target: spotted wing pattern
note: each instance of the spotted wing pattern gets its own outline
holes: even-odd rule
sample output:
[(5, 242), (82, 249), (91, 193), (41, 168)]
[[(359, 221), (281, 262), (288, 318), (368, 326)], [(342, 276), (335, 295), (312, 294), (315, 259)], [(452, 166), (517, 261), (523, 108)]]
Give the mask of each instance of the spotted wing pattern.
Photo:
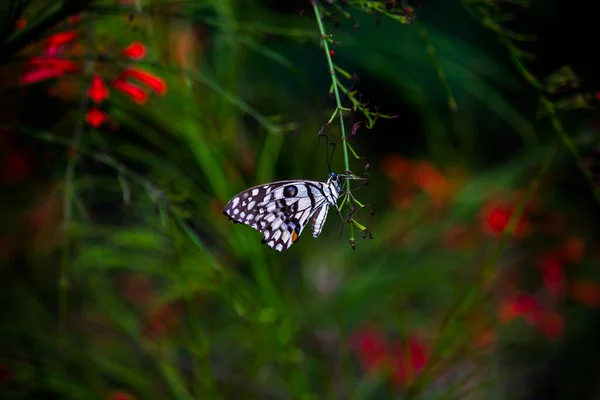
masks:
[(237, 223), (242, 223), (250, 226), (263, 234), (262, 243), (273, 249), (281, 252), (285, 251), (298, 239), (307, 223), (312, 217), (312, 237), (317, 237), (320, 233), (324, 224), (329, 206), (336, 206), (341, 186), (331, 176), (326, 182), (299, 180), (281, 181), (253, 187), (246, 190), (233, 197), (224, 208), (224, 214)]

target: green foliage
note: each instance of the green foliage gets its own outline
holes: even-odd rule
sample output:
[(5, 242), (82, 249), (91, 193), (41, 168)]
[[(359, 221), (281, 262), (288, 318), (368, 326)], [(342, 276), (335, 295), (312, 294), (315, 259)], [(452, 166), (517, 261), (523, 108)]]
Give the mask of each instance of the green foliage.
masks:
[[(61, 31), (77, 32), (77, 43), (59, 49), (59, 57), (79, 63), (78, 72), (30, 85), (21, 84), (24, 67), (10, 67), (0, 97), (24, 90), (22, 111), (12, 119), (2, 114), (1, 128), (55, 153), (51, 175), (39, 180), (60, 194), (60, 204), (48, 212), (58, 216), (55, 245), (47, 252), (25, 245), (2, 272), (6, 288), (0, 299), (11, 317), (1, 325), (0, 364), (12, 372), (8, 384), (0, 383), (0, 393), (7, 398), (117, 398), (162, 399), (237, 398), (317, 399), (322, 398), (500, 398), (511, 365), (478, 344), (480, 332), (497, 333), (494, 351), (501, 351), (502, 342), (521, 337), (529, 345), (540, 340), (540, 333), (525, 325), (504, 330), (497, 304), (505, 294), (497, 277), (514, 266), (511, 257), (530, 255), (531, 246), (519, 234), (520, 221), (551, 178), (551, 168), (561, 162), (560, 149), (567, 148), (580, 167), (582, 156), (558, 113), (582, 108), (549, 99), (549, 91), (578, 79), (567, 66), (543, 81), (526, 68), (527, 57), (513, 44), (523, 38), (504, 29), (497, 2), (457, 2), (486, 28), (497, 35), (516, 68), (490, 54), (481, 43), (468, 43), (436, 27), (436, 20), (421, 19), (410, 5), (383, 1), (311, 2), (302, 15), (276, 13), (259, 2), (211, 1), (61, 2), (55, 5), (13, 0), (4, 19), (3, 61), (8, 65), (16, 55), (27, 60), (45, 50), (33, 41)], [(332, 169), (351, 174), (341, 218), (331, 212), (325, 232), (315, 241), (306, 234), (287, 253), (276, 253), (261, 245), (258, 232), (230, 222), (220, 213), (227, 200), (246, 187), (278, 179), (324, 179), (327, 165), (319, 133), (340, 144)], [(387, 366), (367, 369), (352, 338), (366, 326), (377, 326), (394, 342), (394, 364), (402, 345), (406, 371)], [(164, 95), (154, 92), (142, 106), (111, 86), (132, 65), (160, 78), (168, 89)], [(485, 232), (485, 204), (495, 198), (508, 199), (511, 211), (499, 232)], [(87, 98), (93, 74), (103, 75), (111, 94), (101, 105)], [(487, 162), (483, 148), (505, 140), (516, 144), (500, 163)], [(375, 83), (382, 85), (390, 102), (375, 108), (361, 92)], [(538, 97), (541, 112), (520, 110), (512, 91)], [(141, 41), (149, 50), (142, 61), (122, 56), (124, 47)], [(87, 111), (96, 108), (107, 114), (108, 120), (95, 128), (86, 119)], [(35, 110), (61, 101), (57, 115), (36, 119)], [(413, 337), (427, 349), (426, 363), (417, 367), (412, 355), (418, 353)], [(413, 136), (423, 137), (424, 146), (417, 151), (401, 147)], [(367, 157), (371, 165), (369, 185), (359, 188)], [(4, 218), (16, 227), (32, 209)], [(69, 81), (77, 87), (75, 96), (57, 83)], [(9, 29), (21, 18), (28, 20), (25, 30)], [(457, 229), (468, 238), (449, 245)], [(82, 10), (82, 21), (73, 24), (68, 18)], [(32, 229), (24, 228), (21, 238), (26, 244)], [(49, 86), (59, 93), (58, 99), (47, 96)], [(417, 118), (418, 128), (403, 122)], [(593, 175), (582, 168), (590, 184)]]

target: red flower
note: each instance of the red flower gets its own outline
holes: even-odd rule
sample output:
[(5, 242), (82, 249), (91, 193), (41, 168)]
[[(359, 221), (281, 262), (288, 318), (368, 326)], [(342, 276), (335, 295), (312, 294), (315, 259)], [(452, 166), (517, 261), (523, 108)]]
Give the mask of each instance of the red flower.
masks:
[(90, 86), (88, 90), (87, 94), (92, 100), (96, 104), (100, 103), (106, 99), (109, 95), (108, 90), (101, 77), (96, 73), (93, 78)]
[(374, 329), (360, 330), (354, 334), (351, 340), (351, 345), (361, 363), (363, 370), (367, 373), (384, 373), (387, 377), (391, 377), (394, 382), (401, 387), (405, 387), (414, 380), (417, 375), (422, 372), (426, 364), (428, 356), (425, 346), (414, 336), (409, 336), (406, 343), (406, 347), (403, 348), (401, 342), (397, 341), (391, 349), (380, 330)]
[(561, 258), (554, 254), (550, 254), (543, 257), (539, 262), (542, 272), (545, 285), (549, 292), (555, 297), (561, 294), (564, 288), (565, 282), (563, 271), (563, 267)]
[(41, 81), (58, 77), (68, 73), (76, 71), (78, 68), (77, 64), (69, 60), (54, 58), (41, 58), (37, 57), (31, 59), (30, 63), (35, 67), (32, 70), (24, 74), (21, 78), (21, 82), (24, 84), (30, 84)]
[(5, 183), (11, 185), (19, 182), (24, 180), (29, 176), (31, 171), (29, 166), (26, 160), (22, 154), (17, 152), (13, 152), (7, 156), (4, 162), (4, 166), (2, 171), (3, 175), (3, 179)]
[(564, 322), (562, 317), (556, 313), (551, 311), (547, 311), (537, 315), (535, 320), (535, 324), (540, 330), (544, 335), (550, 339), (555, 340), (559, 339), (562, 335), (564, 330)]
[(115, 391), (109, 395), (108, 400), (136, 400), (137, 398), (133, 395), (130, 393), (126, 391)]
[(571, 297), (576, 301), (588, 307), (593, 309), (597, 308), (600, 304), (600, 285), (594, 282), (581, 279), (575, 279), (570, 284), (570, 288), (569, 292)]
[(27, 26), (27, 19), (25, 18), (20, 18), (16, 21), (15, 26), (15, 28), (18, 30), (22, 29)]
[(86, 122), (90, 125), (95, 128), (97, 128), (105, 122), (108, 118), (106, 114), (97, 108), (91, 108), (86, 115)]
[(527, 320), (532, 321), (534, 314), (539, 310), (539, 305), (537, 301), (533, 296), (526, 294), (521, 294), (502, 300), (499, 310), (499, 318), (501, 322), (506, 323), (518, 317), (522, 316), (526, 318)]
[(413, 336), (409, 336), (407, 340), (407, 347), (406, 349), (408, 354), (404, 354), (400, 341), (396, 348), (395, 356), (396, 362), (392, 377), (395, 383), (402, 387), (405, 387), (414, 380), (419, 373), (424, 369), (428, 358), (426, 349), (418, 339)]
[(138, 42), (134, 42), (131, 44), (123, 50), (123, 55), (130, 58), (134, 60), (139, 60), (143, 58), (146, 54), (147, 51), (145, 46), (142, 44)]
[(64, 31), (55, 34), (47, 38), (46, 41), (47, 46), (51, 47), (58, 46), (71, 42), (77, 38), (78, 34), (74, 31)]
[[(483, 227), (484, 231), (496, 236), (501, 235), (508, 225), (514, 211), (514, 209), (510, 207), (498, 205), (495, 205), (484, 210), (484, 216)], [(515, 227), (515, 234), (518, 236), (523, 234), (526, 223), (525, 216), (521, 215)]]
[(156, 76), (148, 72), (134, 67), (131, 67), (124, 70), (120, 78), (125, 79), (131, 77), (147, 85), (153, 90), (158, 93), (162, 95), (166, 92), (166, 85), (164, 81)]
[(122, 92), (127, 95), (140, 104), (144, 104), (148, 98), (148, 94), (138, 86), (134, 84), (129, 83), (122, 79), (118, 79), (113, 82), (113, 86), (118, 90)]
[(60, 32), (53, 35), (46, 39), (46, 54), (52, 56), (57, 54), (60, 50), (61, 46), (62, 46), (73, 41), (78, 37), (78, 33), (74, 31), (63, 31), (65, 32)]
[(365, 330), (360, 330), (354, 334), (351, 340), (351, 347), (355, 350), (365, 372), (369, 372), (382, 368), (385, 360), (389, 353), (389, 350), (385, 339), (381, 331), (374, 329), (363, 329)]

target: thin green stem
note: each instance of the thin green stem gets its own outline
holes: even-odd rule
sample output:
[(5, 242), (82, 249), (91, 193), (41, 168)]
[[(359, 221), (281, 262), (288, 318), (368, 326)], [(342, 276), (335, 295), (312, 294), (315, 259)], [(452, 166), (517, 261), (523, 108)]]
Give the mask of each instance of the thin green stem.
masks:
[[(341, 103), (341, 97), (339, 91), (336, 75), (336, 71), (335, 66), (332, 60), (330, 50), (326, 38), (326, 34), (323, 24), (317, 0), (312, 2), (313, 8), (321, 37), (321, 42), (322, 42), (332, 80), (332, 86), (337, 106), (336, 110), (339, 114), (342, 141), (342, 145), (344, 160), (345, 171), (350, 171), (347, 141), (344, 122), (344, 118), (342, 110), (344, 110)], [(350, 223), (350, 244), (354, 247), (355, 238), (354, 235), (354, 226)], [(352, 186), (349, 179), (346, 179), (346, 187), (349, 194)]]

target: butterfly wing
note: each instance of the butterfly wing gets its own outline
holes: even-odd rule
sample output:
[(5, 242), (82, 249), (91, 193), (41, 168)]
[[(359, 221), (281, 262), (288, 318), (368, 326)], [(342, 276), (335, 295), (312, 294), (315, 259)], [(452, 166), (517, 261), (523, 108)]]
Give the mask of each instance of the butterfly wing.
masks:
[(320, 235), (326, 219), (329, 207), (329, 203), (326, 203), (313, 214), (312, 220), (312, 224), (311, 228), (313, 237), (316, 238)]
[(309, 220), (316, 212), (323, 214), (320, 220), (321, 230), (329, 203), (337, 201), (337, 193), (332, 192), (326, 183), (314, 181), (280, 181), (272, 183), (253, 187), (242, 192), (230, 200), (224, 209), (224, 214), (235, 222), (249, 225), (263, 234), (262, 243), (266, 243), (269, 247), (280, 252), (285, 251), (298, 239)]

